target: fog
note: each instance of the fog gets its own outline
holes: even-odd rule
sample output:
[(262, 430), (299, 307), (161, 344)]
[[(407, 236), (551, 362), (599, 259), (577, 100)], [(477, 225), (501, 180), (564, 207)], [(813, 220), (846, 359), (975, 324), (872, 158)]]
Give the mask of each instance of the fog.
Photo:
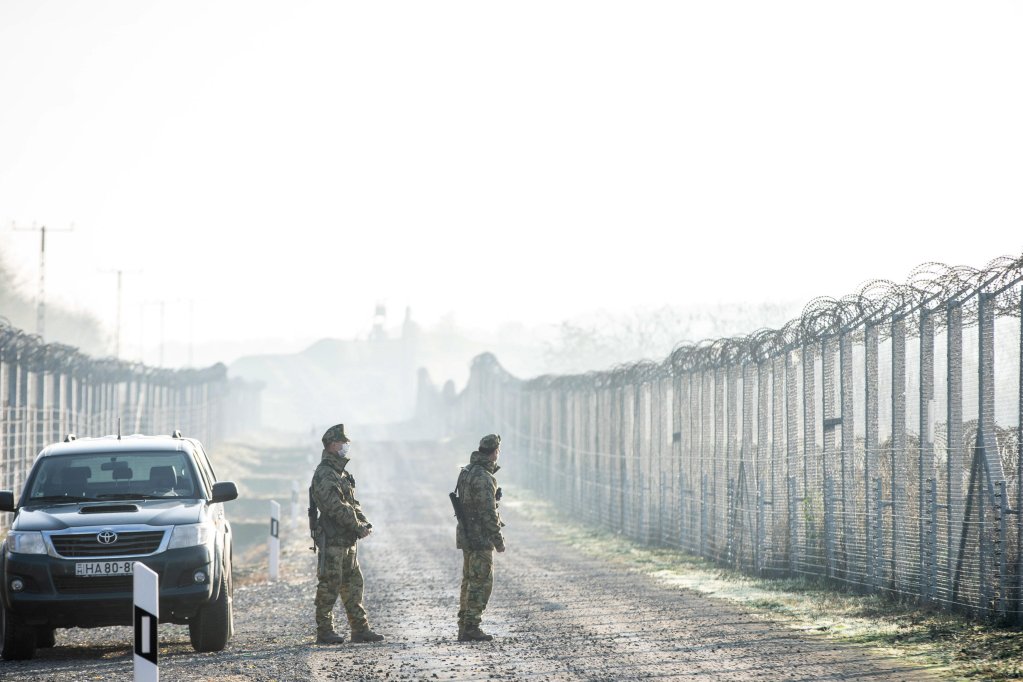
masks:
[(375, 382), (389, 416), (409, 408), (419, 366), (438, 384), (464, 381), (472, 355), (489, 349), (517, 375), (596, 369), (642, 357), (661, 359), (675, 342), (781, 325), (814, 296), (844, 296), (871, 278), (903, 281), (915, 266), (930, 261), (977, 266), (1023, 250), (1019, 188), (1023, 183), (1023, 92), (1019, 87), (1023, 15), (1017, 3), (609, 3), (605, 2), (433, 3), (103, 2), (5, 0), (0, 7), (0, 246), (5, 273), (2, 315), (33, 332), (40, 263), (40, 227), (48, 226), (45, 261), (46, 339), (149, 364), (196, 367), (224, 361), (240, 377), (291, 384), (274, 402), (298, 425), (309, 408), (295, 396), (327, 404)]

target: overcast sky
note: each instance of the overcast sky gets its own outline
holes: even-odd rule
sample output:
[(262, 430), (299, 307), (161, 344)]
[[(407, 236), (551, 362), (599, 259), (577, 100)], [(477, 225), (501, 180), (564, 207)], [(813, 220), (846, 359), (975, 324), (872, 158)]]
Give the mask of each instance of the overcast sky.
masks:
[(168, 338), (187, 339), (190, 300), (194, 341), (241, 341), (257, 352), (273, 339), (299, 347), (311, 338), (365, 335), (378, 300), (398, 323), (407, 305), (427, 327), (449, 312), (466, 327), (552, 323), (592, 310), (731, 301), (807, 300), (818, 295), (843, 296), (871, 277), (901, 280), (926, 260), (981, 266), (993, 257), (1023, 253), (1023, 4), (1016, 2), (462, 2), (103, 2), (0, 0), (0, 248), (30, 297), (36, 294), (39, 234), (12, 231), (10, 225), (51, 227), (47, 245), (46, 300), (91, 311), (114, 328), (117, 268), (124, 274), (124, 347), (154, 342), (158, 300), (166, 302)]

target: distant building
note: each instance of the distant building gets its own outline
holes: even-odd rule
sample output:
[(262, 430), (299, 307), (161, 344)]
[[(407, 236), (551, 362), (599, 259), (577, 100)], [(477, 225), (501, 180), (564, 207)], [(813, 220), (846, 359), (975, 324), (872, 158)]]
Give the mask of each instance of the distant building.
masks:
[(342, 420), (356, 424), (383, 424), (409, 419), (415, 412), (417, 392), (417, 373), (420, 362), (420, 328), (412, 319), (411, 309), (407, 308), (399, 336), (387, 333), (385, 304), (376, 304), (369, 336), (362, 340), (322, 339), (298, 354), (251, 356), (239, 359), (230, 368), (231, 374), (265, 384), (262, 394), (262, 419), (267, 427), (288, 430), (306, 430), (310, 423), (328, 425)]

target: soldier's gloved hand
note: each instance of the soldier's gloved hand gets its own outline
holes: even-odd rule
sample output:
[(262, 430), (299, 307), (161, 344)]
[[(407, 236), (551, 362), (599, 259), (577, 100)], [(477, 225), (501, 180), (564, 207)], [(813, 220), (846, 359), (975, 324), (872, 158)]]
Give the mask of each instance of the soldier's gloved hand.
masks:
[(501, 553), (505, 552), (505, 546), (503, 542), (495, 546), (495, 550), (499, 553)]
[(371, 526), (363, 525), (360, 529), (357, 536), (361, 539), (367, 537), (372, 531)]

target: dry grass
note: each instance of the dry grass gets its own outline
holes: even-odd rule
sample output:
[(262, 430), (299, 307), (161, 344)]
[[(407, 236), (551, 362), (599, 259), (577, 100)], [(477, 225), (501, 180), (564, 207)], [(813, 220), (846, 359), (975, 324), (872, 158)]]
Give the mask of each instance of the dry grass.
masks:
[(884, 597), (847, 594), (804, 580), (754, 578), (675, 550), (643, 546), (619, 535), (581, 525), (561, 514), (549, 504), (517, 489), (507, 504), (569, 546), (643, 573), (668, 586), (692, 590), (709, 596), (741, 604), (752, 611), (796, 629), (811, 630), (850, 643), (869, 646), (940, 669), (952, 679), (995, 681), (1023, 678), (1023, 630), (1019, 626), (1005, 627), (971, 621), (959, 616), (897, 603)]

